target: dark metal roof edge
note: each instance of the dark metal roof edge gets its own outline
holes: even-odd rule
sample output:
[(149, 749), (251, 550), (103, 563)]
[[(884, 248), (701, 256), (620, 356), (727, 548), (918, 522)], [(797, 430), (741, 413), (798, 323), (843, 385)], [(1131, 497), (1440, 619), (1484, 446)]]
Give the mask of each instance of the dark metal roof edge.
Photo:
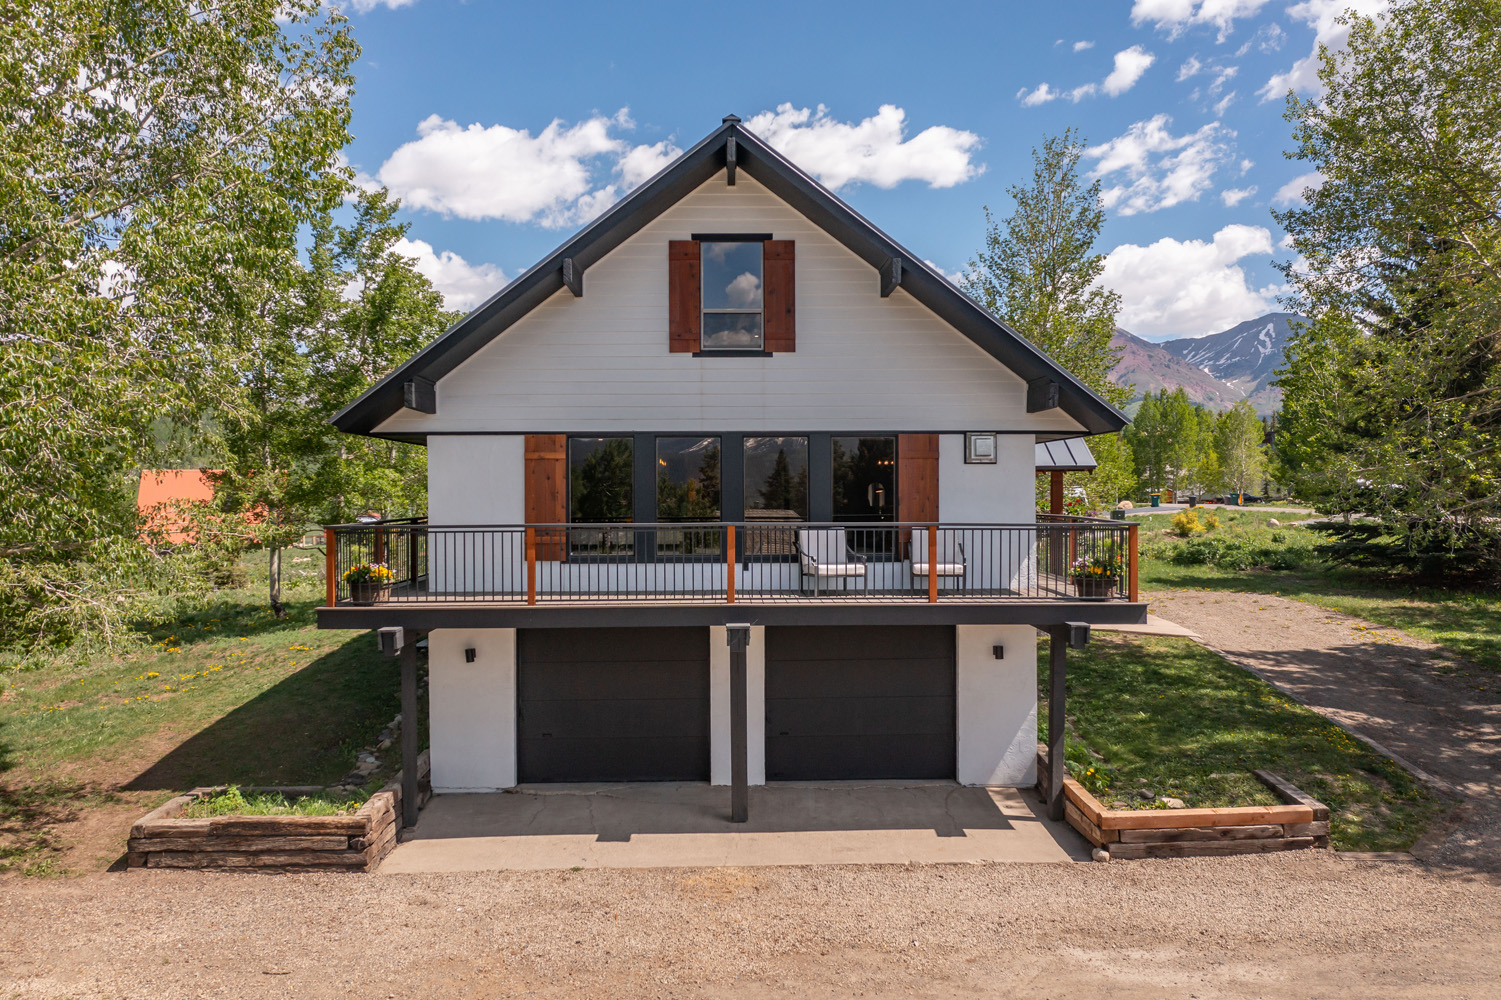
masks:
[(533, 267), (522, 274), (331, 418), (330, 423), (345, 432), (369, 434), (377, 425), (402, 409), (402, 381), (417, 373), (436, 381), (562, 287), (562, 259), (571, 256), (587, 268), (719, 171), (723, 164), (720, 153), (730, 133), (737, 136), (737, 166), (877, 269), (892, 256), (903, 258), (902, 288), (1008, 368), (1025, 379), (1048, 377), (1060, 383), (1060, 407), (1091, 433), (1117, 432), (1129, 419), (1051, 359), (1017, 331), (997, 319), (931, 267), (736, 121), (725, 123)]

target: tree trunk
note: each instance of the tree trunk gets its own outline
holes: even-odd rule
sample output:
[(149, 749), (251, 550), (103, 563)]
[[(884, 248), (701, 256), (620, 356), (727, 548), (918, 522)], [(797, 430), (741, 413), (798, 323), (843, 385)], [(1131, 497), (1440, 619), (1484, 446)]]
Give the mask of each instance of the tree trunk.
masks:
[(286, 618), (286, 612), (281, 599), (281, 548), (270, 548), (269, 553), (269, 600), (272, 613), (278, 618)]

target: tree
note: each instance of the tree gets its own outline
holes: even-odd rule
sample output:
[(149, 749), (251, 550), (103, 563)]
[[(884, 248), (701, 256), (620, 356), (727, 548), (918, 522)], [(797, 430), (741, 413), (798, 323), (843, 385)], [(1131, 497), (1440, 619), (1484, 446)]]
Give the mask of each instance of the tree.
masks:
[(1190, 402), (1183, 387), (1170, 392), (1166, 389), (1145, 397), (1132, 423), (1126, 430), (1124, 436), (1135, 462), (1137, 476), (1144, 491), (1163, 489), (1198, 491), (1218, 484), (1218, 461), (1213, 448), (1213, 416)]
[(1287, 367), (1278, 374), (1285, 400), (1276, 443), (1291, 487), (1327, 512), (1374, 515), (1395, 544), (1392, 557), (1437, 573), (1480, 573), (1495, 582), (1501, 575), (1501, 163), (1501, 8), (1494, 0), (1411, 0), (1375, 18), (1350, 17), (1348, 48), (1320, 53), (1321, 98), (1305, 100), (1289, 94), (1286, 116), (1294, 125), (1294, 158), (1304, 160), (1325, 178), (1302, 206), (1277, 215), (1301, 260), (1283, 267), (1293, 291), (1289, 302), (1313, 319), (1290, 345)]
[(296, 258), (299, 232), (341, 201), (351, 177), (337, 154), (348, 141), (350, 67), (359, 52), (342, 19), (313, 0), (230, 0), (210, 6), (179, 0), (36, 0), (9, 9), (0, 54), (0, 647), (114, 631), (145, 610), (143, 585), (175, 568), (140, 543), (132, 487), (140, 466), (169, 463), (176, 437), (156, 434), (162, 422), (192, 427), (209, 399), (239, 402), (243, 367), (233, 337), (261, 287)]
[(1031, 187), (1014, 185), (1007, 190), (1017, 207), (1002, 228), (986, 207), (986, 246), (971, 262), (963, 289), (988, 311), (1015, 328), (1091, 389), (1118, 407), (1130, 400), (1133, 387), (1115, 385), (1108, 376), (1119, 360), (1119, 349), (1110, 346), (1120, 295), (1097, 286), (1104, 269), (1104, 256), (1093, 251), (1105, 218), (1098, 181), (1082, 187), (1077, 171), (1084, 144), (1071, 129), (1045, 139), (1042, 148), (1033, 150), (1034, 169)]
[(1266, 474), (1267, 462), (1264, 444), (1266, 431), (1263, 422), (1248, 402), (1243, 400), (1217, 417), (1214, 432), (1214, 449), (1217, 454), (1221, 478), (1226, 487), (1239, 495), (1258, 487)]

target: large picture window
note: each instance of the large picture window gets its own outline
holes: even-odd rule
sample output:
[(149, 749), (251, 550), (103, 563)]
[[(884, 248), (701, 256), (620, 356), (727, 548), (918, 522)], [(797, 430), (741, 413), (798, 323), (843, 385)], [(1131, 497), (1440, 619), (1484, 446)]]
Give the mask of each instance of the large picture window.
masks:
[[(713, 522), (721, 519), (721, 439), (716, 436), (704, 437), (656, 437), (657, 483), (657, 520), (662, 523)], [(657, 553), (688, 555), (720, 552), (720, 529), (684, 529), (678, 530), (659, 529), (656, 535)]]
[[(629, 437), (571, 437), (568, 441), (569, 487), (569, 521), (574, 524), (629, 523), (633, 518), (633, 440)], [(569, 549), (572, 554), (630, 554), (634, 549), (634, 535), (630, 530), (601, 529), (597, 532), (569, 531)]]
[(702, 295), (702, 320), (701, 351), (740, 350), (760, 351), (764, 349), (763, 300), (763, 245), (759, 242), (703, 242), (701, 253)]
[(809, 439), (804, 436), (788, 437), (745, 437), (744, 442), (745, 515), (747, 520), (772, 521), (807, 521), (809, 517)]
[[(896, 460), (896, 437), (854, 437), (834, 436), (831, 441), (832, 461), (832, 512), (834, 520), (843, 523), (882, 523), (897, 521)], [(851, 549), (865, 555), (883, 555), (896, 551), (896, 533), (893, 528), (851, 529), (847, 534)]]

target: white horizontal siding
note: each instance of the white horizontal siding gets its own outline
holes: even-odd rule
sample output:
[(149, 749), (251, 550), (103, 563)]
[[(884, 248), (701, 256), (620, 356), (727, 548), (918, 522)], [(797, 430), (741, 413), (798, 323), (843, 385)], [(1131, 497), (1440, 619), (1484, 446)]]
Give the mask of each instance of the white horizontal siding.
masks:
[[(1060, 410), (1026, 414), (1025, 382), (902, 291), (880, 299), (877, 271), (742, 173), (733, 189), (721, 177), (711, 180), (586, 271), (584, 298), (560, 291), (438, 382), (439, 413), (432, 415), (403, 411), (381, 424), (381, 431), (428, 432), (803, 430), (1077, 430), (1080, 426)], [(765, 232), (796, 241), (797, 351), (768, 358), (698, 358), (668, 352), (667, 241), (705, 232)]]

